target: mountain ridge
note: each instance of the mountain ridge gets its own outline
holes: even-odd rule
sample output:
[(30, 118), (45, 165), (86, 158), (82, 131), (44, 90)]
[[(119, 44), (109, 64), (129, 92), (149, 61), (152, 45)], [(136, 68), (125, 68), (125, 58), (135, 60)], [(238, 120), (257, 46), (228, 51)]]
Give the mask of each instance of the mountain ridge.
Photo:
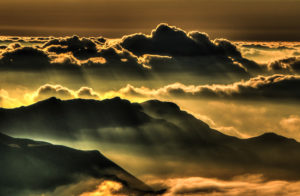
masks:
[[(141, 103), (132, 103), (127, 100), (116, 98), (99, 101), (95, 100), (77, 99), (63, 101), (55, 98), (51, 98), (29, 106), (8, 110), (0, 109), (0, 131), (14, 136), (23, 135), (29, 135), (47, 140), (48, 138), (64, 140), (73, 142), (80, 141), (86, 141), (100, 144), (104, 148), (109, 147), (117, 153), (124, 154), (130, 154), (138, 157), (143, 156), (150, 160), (160, 160), (162, 166), (165, 161), (165, 170), (170, 170), (171, 173), (189, 172), (189, 176), (194, 174), (212, 177), (229, 178), (247, 173), (256, 174), (263, 174), (266, 178), (279, 179), (300, 179), (300, 159), (298, 155), (300, 151), (300, 142), (272, 133), (266, 133), (256, 137), (245, 139), (229, 136), (210, 128), (207, 124), (188, 113), (181, 110), (179, 106), (173, 103), (151, 100)], [(175, 166), (170, 168), (168, 161), (179, 163), (193, 164), (197, 170), (180, 170)]]

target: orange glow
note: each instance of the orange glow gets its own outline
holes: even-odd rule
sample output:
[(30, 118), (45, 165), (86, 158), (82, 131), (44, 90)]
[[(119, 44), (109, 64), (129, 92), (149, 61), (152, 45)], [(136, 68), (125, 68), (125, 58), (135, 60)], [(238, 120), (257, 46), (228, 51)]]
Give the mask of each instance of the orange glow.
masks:
[(122, 189), (122, 185), (120, 183), (112, 181), (104, 181), (99, 185), (95, 191), (82, 193), (80, 196), (104, 196), (117, 195), (121, 195), (119, 194), (115, 194), (115, 192), (120, 191), (118, 190)]

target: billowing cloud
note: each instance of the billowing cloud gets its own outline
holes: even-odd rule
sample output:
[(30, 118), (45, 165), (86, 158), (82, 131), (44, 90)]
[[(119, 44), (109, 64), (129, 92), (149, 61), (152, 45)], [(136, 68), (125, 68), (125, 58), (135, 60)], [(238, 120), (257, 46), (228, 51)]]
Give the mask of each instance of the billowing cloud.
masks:
[(60, 38), (54, 39), (53, 39), (49, 41), (43, 45), (43, 48), (48, 48), (46, 49), (50, 52), (54, 52), (59, 54), (63, 53), (72, 52), (72, 53), (76, 58), (84, 60), (97, 55), (97, 45), (91, 39), (83, 38), (79, 38), (78, 36), (74, 36), (72, 37), (65, 38), (59, 39)]
[(67, 88), (64, 87), (60, 85), (51, 85), (47, 84), (43, 86), (42, 86), (39, 88), (34, 96), (34, 101), (43, 100), (53, 96), (57, 97), (61, 99), (70, 99), (75, 98), (75, 96), (74, 92), (73, 92)]
[[(46, 42), (42, 45), (31, 45), (25, 44), (25, 46), (11, 47), (3, 49), (1, 58), (2, 66), (12, 71), (17, 70), (43, 70), (47, 69), (76, 71), (83, 72), (88, 75), (108, 76), (108, 78), (120, 78), (124, 77), (133, 78), (137, 76), (144, 78), (151, 76), (154, 78), (164, 78), (168, 76), (175, 82), (177, 79), (182, 80), (186, 80), (186, 74), (191, 75), (195, 77), (199, 76), (206, 77), (214, 76), (215, 80), (222, 81), (226, 80), (235, 81), (236, 79), (247, 78), (258, 73), (266, 71), (264, 66), (259, 65), (253, 61), (244, 58), (236, 46), (228, 40), (222, 39), (210, 40), (207, 34), (196, 31), (187, 32), (176, 27), (165, 24), (160, 24), (152, 31), (151, 35), (140, 34), (136, 34), (125, 36), (121, 39), (110, 40), (100, 37), (87, 38), (75, 36), (69, 37), (43, 39), (38, 41)], [(17, 44), (16, 40), (21, 40), (17, 38), (12, 43)]]
[(77, 97), (89, 99), (99, 99), (100, 97), (101, 96), (92, 89), (93, 88), (86, 87), (81, 87), (77, 92), (76, 91)]
[(191, 72), (196, 71), (200, 74), (217, 74), (222, 72), (225, 75), (229, 73), (241, 74), (242, 75), (251, 70), (257, 71), (262, 69), (259, 65), (249, 60), (243, 58), (241, 54), (235, 46), (227, 40), (222, 39), (218, 39), (214, 41), (210, 40), (207, 34), (195, 31), (189, 32), (188, 33), (183, 30), (176, 27), (165, 24), (160, 24), (152, 31), (151, 35), (139, 34), (135, 34), (123, 37), (120, 45), (139, 56), (148, 55), (159, 55), (172, 57), (172, 61), (166, 64), (155, 63), (157, 64), (151, 64), (152, 68), (157, 71), (171, 71), (178, 70), (189, 71)]
[(79, 90), (75, 91), (67, 88), (60, 85), (56, 85), (46, 84), (42, 86), (35, 92), (31, 94), (33, 95), (26, 95), (28, 96), (32, 96), (33, 100), (36, 101), (43, 100), (52, 97), (56, 97), (64, 100), (77, 98), (94, 99), (98, 99), (100, 98), (99, 94), (95, 92), (92, 88), (86, 87), (81, 87)]
[[(142, 33), (125, 36), (121, 39), (108, 39), (101, 37), (92, 37), (88, 38), (75, 36), (58, 38), (48, 37), (43, 38), (17, 37), (4, 37), (1, 41), (6, 44), (2, 47), (1, 67), (11, 71), (18, 70), (36, 70), (55, 69), (74, 70), (74, 68), (81, 71), (92, 70), (85, 73), (90, 75), (96, 71), (99, 76), (109, 76), (109, 78), (122, 78), (122, 76), (132, 77), (137, 76), (158, 76), (164, 78), (167, 76), (174, 79), (173, 82), (186, 79), (184, 75), (209, 77), (214, 76), (214, 80), (231, 82), (241, 78), (245, 79), (258, 74), (283, 73), (292, 73), (299, 72), (298, 59), (295, 57), (290, 57), (297, 55), (297, 42), (288, 43), (274, 42), (269, 43), (251, 42), (231, 42), (225, 39), (220, 39), (210, 40), (207, 34), (196, 31), (187, 32), (179, 28), (165, 24), (161, 24), (148, 35)], [(27, 44), (35, 41), (43, 43), (39, 45)], [(262, 64), (259, 64), (250, 59), (256, 60)], [(280, 60), (277, 58), (285, 58)]]
[(97, 55), (97, 58), (91, 58), (86, 62), (82, 65), (85, 70), (90, 71), (96, 71), (103, 76), (107, 76), (111, 77), (112, 76), (117, 78), (127, 76), (137, 77), (137, 76), (145, 78), (149, 77), (150, 69), (141, 62), (138, 57), (134, 55), (126, 49), (114, 47), (104, 48), (100, 49)]

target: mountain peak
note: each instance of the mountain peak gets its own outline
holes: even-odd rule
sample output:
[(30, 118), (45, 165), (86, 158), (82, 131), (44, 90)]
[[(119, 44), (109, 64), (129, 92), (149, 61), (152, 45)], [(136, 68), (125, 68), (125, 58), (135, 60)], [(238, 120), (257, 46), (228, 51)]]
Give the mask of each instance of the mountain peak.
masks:
[(278, 143), (287, 142), (285, 143), (292, 142), (292, 143), (296, 142), (296, 140), (279, 135), (273, 132), (267, 132), (259, 136), (248, 139), (249, 140), (253, 141), (262, 142), (267, 143), (265, 142), (271, 143), (269, 142), (274, 143)]

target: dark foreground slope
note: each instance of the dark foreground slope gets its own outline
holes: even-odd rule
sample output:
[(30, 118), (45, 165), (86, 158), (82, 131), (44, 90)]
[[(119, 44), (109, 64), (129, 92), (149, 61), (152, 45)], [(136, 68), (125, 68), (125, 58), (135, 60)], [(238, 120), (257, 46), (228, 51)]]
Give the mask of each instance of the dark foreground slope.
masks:
[[(100, 101), (79, 99), (66, 101), (53, 98), (29, 106), (13, 109), (0, 109), (0, 131), (17, 136), (22, 135), (34, 136), (47, 140), (48, 137), (71, 141), (86, 140), (96, 142), (102, 145), (116, 146), (115, 150), (120, 154), (138, 151), (137, 157), (143, 156), (155, 161), (157, 166), (161, 167), (164, 173), (170, 172), (174, 175), (204, 176), (230, 178), (237, 175), (250, 174), (262, 174), (269, 179), (300, 179), (300, 144), (294, 140), (271, 133), (267, 133), (258, 137), (247, 139), (241, 139), (225, 135), (211, 128), (206, 124), (180, 109), (176, 104), (154, 100), (145, 102), (141, 104), (134, 103), (118, 98)], [(118, 147), (121, 145), (126, 146), (129, 150)]]
[(42, 193), (54, 191), (58, 187), (80, 182), (90, 179), (99, 180), (112, 180), (121, 183), (124, 187), (122, 191), (127, 193), (136, 194), (151, 193), (151, 188), (133, 176), (105, 157), (98, 151), (82, 151), (62, 146), (52, 145), (48, 143), (35, 141), (26, 139), (16, 139), (0, 133), (0, 195), (31, 195), (35, 193)]

